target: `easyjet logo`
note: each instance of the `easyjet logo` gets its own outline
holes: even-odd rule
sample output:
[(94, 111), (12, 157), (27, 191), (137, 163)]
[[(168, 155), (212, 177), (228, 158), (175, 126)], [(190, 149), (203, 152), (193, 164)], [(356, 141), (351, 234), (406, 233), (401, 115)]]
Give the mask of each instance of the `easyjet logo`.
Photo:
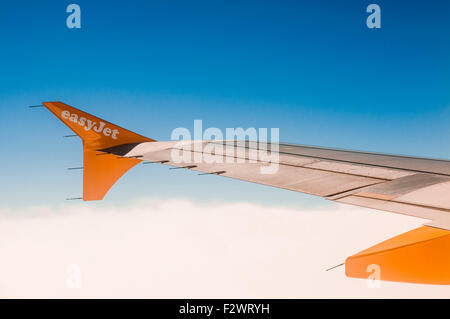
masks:
[(87, 131), (92, 130), (98, 133), (102, 133), (105, 136), (111, 136), (112, 139), (117, 139), (117, 135), (119, 134), (119, 129), (113, 129), (106, 127), (106, 123), (102, 121), (97, 125), (97, 123), (83, 117), (79, 117), (76, 113), (72, 113), (72, 115), (69, 111), (65, 110), (61, 112), (62, 119), (66, 119), (83, 127)]

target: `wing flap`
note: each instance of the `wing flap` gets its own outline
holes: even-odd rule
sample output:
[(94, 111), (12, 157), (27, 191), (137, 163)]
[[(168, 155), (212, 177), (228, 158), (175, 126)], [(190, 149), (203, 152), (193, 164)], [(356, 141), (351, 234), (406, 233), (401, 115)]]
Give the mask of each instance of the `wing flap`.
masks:
[(341, 173), (371, 177), (380, 179), (391, 180), (399, 178), (408, 176), (414, 174), (413, 172), (404, 171), (392, 169), (378, 167), (374, 167), (354, 164), (343, 163), (328, 161), (321, 160), (316, 162), (304, 165), (305, 167), (330, 171)]
[(434, 184), (418, 189), (412, 191), (404, 195), (397, 197), (396, 200), (402, 202), (410, 203), (418, 205), (431, 206), (442, 208), (450, 210), (450, 181), (446, 181)]
[(450, 211), (440, 209), (433, 207), (426, 207), (417, 205), (398, 202), (390, 200), (384, 200), (373, 198), (363, 197), (355, 195), (351, 195), (335, 200), (337, 202), (385, 211), (402, 214), (425, 219), (432, 220), (432, 224), (428, 224), (431, 226), (438, 227), (444, 229), (450, 230), (450, 223), (446, 222), (446, 217), (450, 215)]

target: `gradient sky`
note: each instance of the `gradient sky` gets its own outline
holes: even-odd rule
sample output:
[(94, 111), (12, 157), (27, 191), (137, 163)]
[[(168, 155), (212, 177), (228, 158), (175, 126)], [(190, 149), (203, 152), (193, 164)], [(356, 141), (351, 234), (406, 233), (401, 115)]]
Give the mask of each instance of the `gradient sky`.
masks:
[[(443, 158), (450, 158), (449, 126), (450, 114), (450, 29), (448, 17), (450, 3), (443, 1), (376, 1), (382, 9), (382, 29), (366, 28), (366, 8), (371, 1), (94, 1), (80, 1), (83, 27), (79, 30), (66, 28), (66, 7), (70, 1), (2, 1), (0, 5), (0, 109), (1, 177), (0, 191), (3, 206), (54, 204), (81, 194), (81, 172), (67, 172), (66, 168), (80, 165), (82, 161), (81, 143), (77, 138), (62, 139), (70, 131), (46, 110), (25, 108), (43, 101), (59, 100), (154, 139), (167, 141), (175, 127), (192, 128), (194, 119), (202, 119), (205, 127), (279, 127), (281, 140), (294, 143)], [(112, 190), (105, 199), (111, 202), (146, 196), (182, 196), (205, 200), (247, 200), (256, 202), (313, 205), (323, 202), (306, 195), (209, 176), (200, 177), (190, 172), (172, 171), (156, 166), (135, 167)]]

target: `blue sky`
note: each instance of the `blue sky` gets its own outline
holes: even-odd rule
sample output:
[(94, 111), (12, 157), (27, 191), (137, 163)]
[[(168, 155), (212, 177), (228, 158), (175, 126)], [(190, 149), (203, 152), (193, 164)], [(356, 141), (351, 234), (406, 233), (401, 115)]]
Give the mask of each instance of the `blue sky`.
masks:
[[(203, 119), (204, 126), (227, 127), (279, 127), (281, 141), (294, 143), (443, 158), (450, 158), (450, 23), (448, 19), (450, 2), (440, 1), (310, 1), (73, 1), (81, 6), (82, 28), (78, 30), (66, 28), (66, 7), (71, 1), (2, 1), (0, 5), (0, 111), (0, 143), (3, 149), (0, 164), (2, 206), (35, 205), (64, 202), (64, 198), (81, 195), (81, 172), (68, 172), (65, 168), (79, 165), (82, 160), (80, 140), (61, 138), (70, 131), (46, 110), (25, 108), (43, 101), (59, 100), (154, 139), (168, 140), (173, 129), (180, 126), (191, 128), (195, 119)], [(193, 172), (170, 171), (165, 167), (147, 166), (133, 168), (107, 195), (107, 201), (117, 203), (143, 196), (166, 197), (189, 197), (205, 200), (246, 200), (265, 203), (283, 203), (287, 205), (320, 205), (324, 202), (306, 195), (210, 176), (198, 176)], [(366, 6), (373, 2), (380, 4), (382, 29), (366, 28)]]

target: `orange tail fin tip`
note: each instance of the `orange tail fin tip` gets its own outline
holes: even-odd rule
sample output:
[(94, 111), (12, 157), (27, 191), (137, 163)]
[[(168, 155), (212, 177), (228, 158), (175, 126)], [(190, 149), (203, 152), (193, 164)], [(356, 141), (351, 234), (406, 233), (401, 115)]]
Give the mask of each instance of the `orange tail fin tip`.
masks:
[(108, 154), (101, 156), (95, 155), (109, 148), (130, 144), (156, 141), (130, 131), (70, 106), (60, 102), (43, 102), (42, 104), (82, 139), (83, 143), (84, 158), (83, 183), (83, 200), (87, 201), (96, 200), (101, 200), (116, 181), (130, 169), (140, 162), (141, 160), (133, 158), (121, 158), (116, 155)]

